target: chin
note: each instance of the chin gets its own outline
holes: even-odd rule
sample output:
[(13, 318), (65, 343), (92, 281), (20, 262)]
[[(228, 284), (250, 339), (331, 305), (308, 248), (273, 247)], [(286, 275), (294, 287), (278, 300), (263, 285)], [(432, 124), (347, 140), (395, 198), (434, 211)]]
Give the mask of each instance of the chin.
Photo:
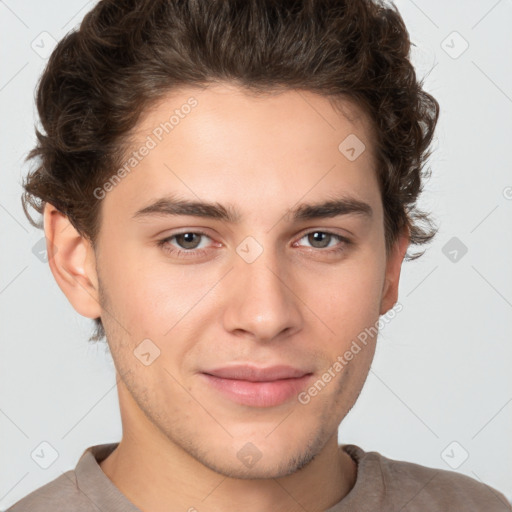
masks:
[[(279, 438), (275, 439), (279, 444), (275, 447), (266, 440), (252, 442), (236, 443), (236, 448), (232, 446), (218, 446), (212, 450), (205, 446), (201, 448), (208, 451), (191, 450), (191, 455), (202, 464), (212, 470), (227, 477), (241, 479), (264, 479), (281, 478), (297, 472), (310, 463), (322, 449), (323, 445), (322, 440), (316, 436), (313, 441), (299, 444), (295, 441), (295, 447), (285, 446), (285, 443), (279, 443)], [(231, 452), (234, 456), (225, 456)]]
[(226, 460), (222, 461), (210, 463), (206, 460), (201, 462), (210, 469), (226, 477), (244, 480), (265, 480), (285, 477), (297, 472), (308, 464), (315, 456), (309, 454), (306, 456), (288, 458), (284, 457), (280, 460), (263, 461), (263, 457), (252, 465), (242, 463), (238, 460), (231, 465)]

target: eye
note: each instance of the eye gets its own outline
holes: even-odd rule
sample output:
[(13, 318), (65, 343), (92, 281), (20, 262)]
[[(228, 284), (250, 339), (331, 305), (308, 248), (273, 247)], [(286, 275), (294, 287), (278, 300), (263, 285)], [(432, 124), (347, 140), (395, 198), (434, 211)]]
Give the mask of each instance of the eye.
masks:
[[(187, 232), (178, 233), (164, 239), (158, 241), (157, 245), (162, 248), (165, 252), (178, 257), (200, 256), (206, 253), (206, 249), (201, 245), (204, 239), (208, 239), (211, 240), (209, 236), (202, 232), (187, 231)], [(172, 244), (173, 239), (177, 245)]]
[(344, 250), (346, 245), (350, 245), (351, 241), (343, 236), (327, 231), (315, 230), (305, 234), (299, 241), (306, 239), (314, 249), (329, 249), (322, 252), (338, 252)]
[[(207, 254), (209, 249), (208, 240), (213, 241), (207, 234), (201, 231), (185, 231), (181, 233), (176, 233), (157, 242), (158, 247), (171, 256), (179, 258), (184, 258), (201, 257)], [(309, 243), (312, 251), (321, 253), (334, 254), (342, 252), (346, 247), (352, 243), (349, 239), (335, 233), (319, 230), (314, 230), (303, 235), (299, 240), (293, 244), (295, 248), (301, 240), (305, 240)], [(217, 247), (222, 245), (217, 243)]]
[(201, 233), (189, 232), (178, 234), (170, 238), (175, 238), (180, 248), (187, 249), (197, 249), (201, 241), (201, 237), (207, 236)]

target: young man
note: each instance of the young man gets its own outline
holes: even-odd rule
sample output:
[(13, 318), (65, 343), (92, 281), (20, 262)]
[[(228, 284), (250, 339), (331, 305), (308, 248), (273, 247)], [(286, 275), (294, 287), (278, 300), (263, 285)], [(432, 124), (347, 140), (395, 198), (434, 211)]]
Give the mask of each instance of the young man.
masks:
[(85, 18), (79, 30), (65, 37), (52, 54), (38, 90), (38, 107), (44, 131), (30, 157), (40, 157), (40, 166), (26, 179), (24, 202), (43, 214), (51, 272), (76, 311), (97, 321), (96, 341), (105, 335), (116, 366), (123, 430), (121, 442), (88, 447), (75, 468), (17, 502), (10, 511), (270, 511), (429, 510), (512, 511), (501, 493), (464, 475), (389, 459), (354, 445), (338, 445), (337, 428), (356, 401), (370, 369), (377, 338), (372, 326), (397, 303), (401, 265), (410, 244), (423, 245), (435, 236), (428, 214), (415, 208), (439, 111), (437, 101), (420, 88), (408, 57), (411, 42), (397, 10), (371, 1), (165, 0), (100, 1)]

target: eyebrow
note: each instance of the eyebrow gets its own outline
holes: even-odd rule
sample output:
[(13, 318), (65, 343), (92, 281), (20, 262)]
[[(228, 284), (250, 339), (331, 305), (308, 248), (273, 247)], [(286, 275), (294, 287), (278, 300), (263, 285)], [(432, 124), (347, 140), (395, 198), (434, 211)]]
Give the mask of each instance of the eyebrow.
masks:
[[(177, 198), (172, 197), (163, 197), (137, 211), (132, 217), (136, 220), (149, 217), (185, 215), (224, 221), (230, 223), (236, 223), (240, 221), (242, 216), (232, 205), (225, 206), (216, 202), (212, 203), (200, 201), (193, 201)], [(303, 203), (290, 209), (285, 216), (291, 215), (292, 222), (333, 217), (352, 214), (359, 215), (368, 218), (372, 217), (373, 211), (369, 204), (353, 197), (345, 196), (316, 203)]]

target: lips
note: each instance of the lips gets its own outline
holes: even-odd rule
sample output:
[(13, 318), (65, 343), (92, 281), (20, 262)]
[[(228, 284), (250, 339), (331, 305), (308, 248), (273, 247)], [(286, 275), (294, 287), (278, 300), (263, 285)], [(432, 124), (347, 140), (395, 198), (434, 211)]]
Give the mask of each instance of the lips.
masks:
[(299, 378), (311, 372), (306, 370), (303, 370), (289, 366), (282, 365), (263, 368), (259, 368), (247, 365), (241, 365), (237, 366), (225, 367), (208, 371), (203, 373), (226, 379), (243, 380), (253, 382), (266, 382), (294, 378)]
[(313, 375), (311, 371), (283, 365), (261, 368), (248, 365), (240, 365), (209, 370), (201, 374), (210, 388), (232, 402), (253, 407), (271, 407), (282, 404), (297, 396), (304, 388)]

